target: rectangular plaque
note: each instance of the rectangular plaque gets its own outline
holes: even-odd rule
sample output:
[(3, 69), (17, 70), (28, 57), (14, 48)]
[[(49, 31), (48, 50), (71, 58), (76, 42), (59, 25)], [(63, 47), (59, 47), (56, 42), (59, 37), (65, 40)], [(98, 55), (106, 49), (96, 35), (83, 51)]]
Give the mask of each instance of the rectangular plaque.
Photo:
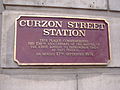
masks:
[(14, 57), (14, 61), (15, 61), (20, 65), (106, 65), (108, 64), (110, 60), (109, 39), (109, 27), (107, 22), (103, 19), (94, 19), (74, 17), (50, 16), (43, 16), (25, 15), (21, 15), (16, 19), (15, 24), (15, 36)]

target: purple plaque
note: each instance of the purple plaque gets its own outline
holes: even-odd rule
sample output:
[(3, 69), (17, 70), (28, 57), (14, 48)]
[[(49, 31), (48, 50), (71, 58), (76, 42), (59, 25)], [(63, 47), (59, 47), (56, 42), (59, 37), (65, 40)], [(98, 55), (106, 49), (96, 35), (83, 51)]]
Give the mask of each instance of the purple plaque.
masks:
[(108, 28), (109, 30), (108, 24), (105, 20), (101, 19), (93, 19), (74, 17), (65, 17), (59, 16), (61, 17), (51, 16), (41, 16), (27, 15), (23, 15), (16, 19), (15, 24), (15, 38), (14, 57), (14, 61), (15, 61), (20, 65), (106, 65), (108, 64), (110, 60), (109, 39), (109, 33)]

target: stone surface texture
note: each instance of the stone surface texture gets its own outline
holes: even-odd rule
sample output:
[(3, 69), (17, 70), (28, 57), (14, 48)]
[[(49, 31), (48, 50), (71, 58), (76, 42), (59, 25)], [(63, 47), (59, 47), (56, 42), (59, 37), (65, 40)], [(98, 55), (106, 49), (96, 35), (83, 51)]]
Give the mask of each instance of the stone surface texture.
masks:
[(120, 0), (116, 0), (112, 1), (114, 0), (109, 0), (109, 6), (110, 10), (120, 11)]
[[(0, 0), (0, 51), (1, 49), (0, 56), (0, 90), (120, 90), (120, 1), (118, 0), (60, 0), (18, 0)], [(110, 32), (111, 56), (111, 62), (106, 66), (24, 66), (18, 66), (13, 60), (14, 37), (15, 23), (15, 19), (20, 15), (24, 15), (22, 14), (29, 15), (42, 15), (63, 16), (79, 17), (94, 18), (101, 18), (106, 19), (107, 22), (109, 22)]]
[(19, 90), (23, 89), (28, 90), (35, 90), (33, 89), (38, 90), (65, 90), (67, 89), (72, 90), (76, 90), (76, 82), (74, 76), (75, 75), (63, 74), (56, 74), (40, 75), (30, 75), (26, 74), (28, 75), (0, 75), (2, 81), (1, 85), (0, 89), (1, 87), (1, 90)]
[(0, 15), (2, 13), (3, 9), (3, 4), (2, 0), (0, 0)]
[(3, 0), (3, 3), (9, 5), (24, 5), (39, 6), (43, 6), (56, 7), (60, 7), (75, 8), (80, 8), (95, 9), (107, 9), (107, 0), (51, 0), (53, 1), (49, 0), (29, 0), (29, 2), (25, 0), (19, 0), (21, 1), (15, 0), (9, 0), (11, 1), (7, 0)]

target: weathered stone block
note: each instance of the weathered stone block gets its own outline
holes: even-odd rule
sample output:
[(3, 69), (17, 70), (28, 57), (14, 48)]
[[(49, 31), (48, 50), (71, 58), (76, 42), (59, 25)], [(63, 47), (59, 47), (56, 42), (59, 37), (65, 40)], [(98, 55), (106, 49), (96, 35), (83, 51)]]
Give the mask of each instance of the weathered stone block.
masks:
[(109, 75), (110, 74), (106, 75), (102, 75), (102, 76), (101, 80), (102, 78), (101, 84), (102, 82), (101, 89), (99, 90), (120, 90), (120, 84), (119, 86), (120, 80), (120, 74), (113, 74)]
[(11, 5), (25, 5), (40, 6), (45, 6), (56, 7), (60, 7), (75, 8), (79, 8), (94, 9), (107, 9), (107, 0), (29, 0), (29, 2), (25, 0), (19, 0), (21, 1), (15, 0), (3, 0), (4, 4)]
[(120, 84), (119, 86), (120, 80), (120, 75), (118, 74), (111, 74), (113, 75), (107, 74), (108, 75), (104, 74), (99, 74), (101, 73), (97, 74), (79, 74), (78, 85), (78, 90), (115, 90), (113, 89), (118, 90), (120, 89)]
[(120, 22), (120, 17), (111, 17), (110, 19), (109, 17), (110, 29), (110, 37), (111, 51), (111, 64), (110, 62), (109, 66), (116, 67), (120, 67), (120, 60), (119, 62), (120, 54), (120, 34), (119, 36), (120, 31), (119, 28), (120, 24), (119, 20)]
[(27, 74), (21, 75), (19, 72), (19, 75), (9, 75), (1, 74), (0, 77), (0, 90), (22, 90), (20, 89), (25, 90), (35, 90), (33, 89), (38, 90), (76, 90), (76, 84), (75, 75), (63, 74), (50, 74), (44, 75), (46, 74), (42, 75)]
[(120, 0), (116, 0), (112, 1), (114, 0), (109, 0), (109, 6), (110, 10), (120, 11)]
[(97, 88), (100, 88), (100, 85), (101, 81), (100, 83), (101, 77), (100, 79), (101, 75), (99, 74), (91, 74), (87, 73), (89, 74), (79, 74), (78, 79), (78, 90), (102, 90)]

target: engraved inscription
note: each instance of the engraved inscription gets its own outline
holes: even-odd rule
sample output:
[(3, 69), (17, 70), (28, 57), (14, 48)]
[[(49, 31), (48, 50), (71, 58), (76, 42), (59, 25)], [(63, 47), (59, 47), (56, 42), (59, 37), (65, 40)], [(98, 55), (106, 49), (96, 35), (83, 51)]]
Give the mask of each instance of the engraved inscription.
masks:
[(100, 19), (90, 19), (78, 18), (66, 17), (68, 18), (62, 17), (54, 17), (48, 16), (44, 17), (40, 16), (39, 17), (33, 16), (20, 16), (16, 21), (15, 41), (15, 49), (14, 60), (20, 65), (94, 65), (106, 65), (109, 61), (110, 60), (109, 43), (108, 23), (104, 20)]

